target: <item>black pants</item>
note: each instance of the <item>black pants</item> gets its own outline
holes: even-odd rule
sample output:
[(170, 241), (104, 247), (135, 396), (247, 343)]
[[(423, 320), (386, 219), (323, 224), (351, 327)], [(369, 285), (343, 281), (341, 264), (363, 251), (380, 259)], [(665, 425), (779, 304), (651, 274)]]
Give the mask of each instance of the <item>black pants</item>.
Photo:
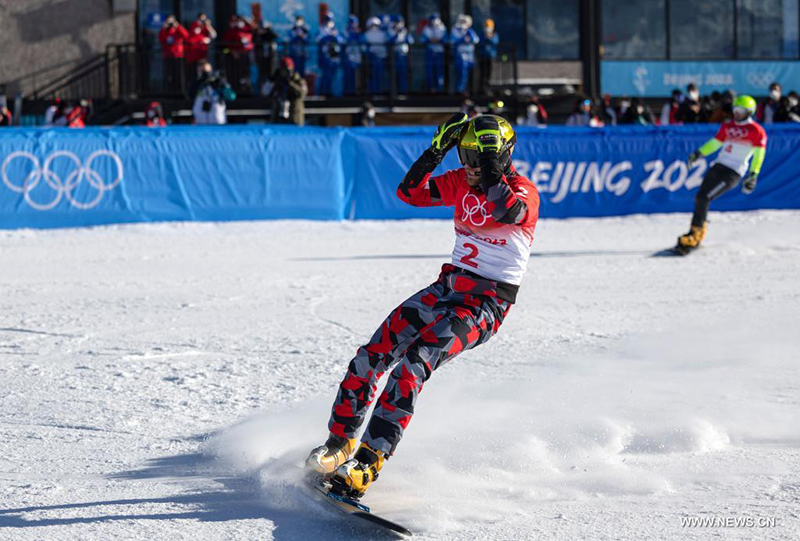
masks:
[(735, 171), (721, 164), (715, 164), (708, 172), (705, 176), (698, 192), (695, 197), (695, 205), (691, 225), (701, 228), (706, 221), (709, 208), (710, 202), (717, 198), (727, 191), (735, 186), (740, 181), (740, 175)]

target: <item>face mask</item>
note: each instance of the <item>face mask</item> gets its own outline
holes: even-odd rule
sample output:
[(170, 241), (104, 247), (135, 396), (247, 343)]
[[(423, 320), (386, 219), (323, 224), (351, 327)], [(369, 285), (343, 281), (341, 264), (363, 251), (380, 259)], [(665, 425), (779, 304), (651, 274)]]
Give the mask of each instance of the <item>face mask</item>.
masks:
[(770, 98), (776, 101), (780, 100), (781, 94), (780, 90), (775, 89), (775, 90), (770, 91)]
[(797, 98), (790, 97), (789, 99), (789, 103), (791, 107), (796, 107), (799, 101)]
[(637, 114), (642, 115), (644, 111), (644, 107), (642, 106), (637, 106)]
[(627, 109), (629, 106), (630, 108), (630, 102), (626, 101), (621, 101), (620, 104), (620, 108), (623, 109)]
[(688, 95), (691, 100), (696, 102), (699, 101), (699, 96), (700, 98), (699, 91), (690, 91)]
[(371, 109), (367, 111), (367, 117), (371, 119), (374, 119), (375, 115), (375, 111)]

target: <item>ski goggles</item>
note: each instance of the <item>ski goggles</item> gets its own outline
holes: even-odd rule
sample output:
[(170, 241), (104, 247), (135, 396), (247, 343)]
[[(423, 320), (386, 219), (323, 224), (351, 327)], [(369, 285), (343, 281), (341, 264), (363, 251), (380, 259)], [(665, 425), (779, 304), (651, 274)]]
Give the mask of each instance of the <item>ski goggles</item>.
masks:
[(462, 165), (468, 166), (474, 168), (480, 167), (478, 157), (478, 152), (476, 149), (472, 149), (464, 148), (459, 146), (457, 148), (459, 160)]
[[(472, 149), (460, 147), (457, 147), (459, 160), (462, 165), (474, 168), (479, 168), (480, 164), (478, 158), (479, 154), (477, 149)], [(513, 140), (504, 144), (500, 153), (500, 159), (502, 163), (506, 163), (510, 157), (510, 150), (515, 142), (515, 138)]]

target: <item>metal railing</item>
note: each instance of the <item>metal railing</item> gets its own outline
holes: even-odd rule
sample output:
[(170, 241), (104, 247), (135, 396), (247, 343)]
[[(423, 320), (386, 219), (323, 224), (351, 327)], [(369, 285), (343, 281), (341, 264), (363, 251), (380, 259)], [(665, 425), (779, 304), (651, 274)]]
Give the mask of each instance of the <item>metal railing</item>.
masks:
[(90, 98), (103, 98), (109, 95), (108, 78), (111, 66), (106, 55), (97, 55), (66, 73), (34, 89), (27, 97), (35, 99), (52, 99), (56, 97), (69, 100), (74, 100)]
[[(425, 45), (409, 45), (407, 55), (402, 55), (391, 45), (386, 45), (382, 54), (376, 55), (365, 46), (342, 46), (338, 52), (340, 63), (326, 74), (334, 79), (329, 97), (387, 98), (400, 101), (414, 96), (469, 94), (473, 96), (485, 96), (500, 89), (514, 88), (518, 80), (514, 49), (500, 49), (495, 60), (486, 63), (476, 54), (476, 62), (462, 88), (458, 88), (460, 67), (450, 46), (445, 46), (443, 54), (437, 58), (430, 56)], [(159, 45), (137, 44), (114, 44), (108, 46), (105, 54), (94, 57), (62, 75), (38, 87), (25, 97), (36, 99), (122, 99), (170, 97), (188, 97), (193, 82), (197, 79), (197, 61), (169, 57)], [(264, 85), (283, 56), (293, 57), (298, 68), (305, 64), (305, 78), (309, 87), (309, 96), (321, 96), (326, 75), (318, 46), (314, 45), (298, 50), (283, 42), (263, 44), (247, 52), (238, 52), (229, 44), (217, 41), (211, 44), (202, 59), (206, 59), (225, 76), (236, 92), (242, 96), (262, 96)], [(344, 56), (353, 52), (352, 47), (358, 47), (362, 60), (358, 67), (347, 69)], [(443, 84), (437, 85), (436, 71), (442, 72)], [(345, 84), (345, 78), (351, 79), (352, 85)]]
[[(326, 75), (333, 77), (332, 91), (328, 95), (336, 97), (382, 97), (401, 100), (407, 97), (437, 94), (446, 95), (469, 94), (473, 96), (486, 95), (498, 88), (515, 87), (517, 73), (514, 50), (500, 50), (495, 60), (487, 63), (476, 56), (476, 62), (462, 88), (458, 87), (460, 66), (449, 46), (445, 46), (444, 53), (438, 58), (430, 57), (424, 45), (410, 45), (406, 55), (400, 55), (392, 45), (386, 45), (382, 55), (378, 56), (367, 50), (361, 50), (362, 63), (354, 69), (346, 69), (343, 55), (353, 52), (343, 46), (338, 52), (341, 61), (335, 69), (324, 70), (318, 45), (309, 46), (299, 51), (285, 43), (269, 43), (247, 52), (237, 52), (228, 43), (215, 42), (200, 59), (206, 59), (225, 76), (236, 92), (242, 96), (261, 96), (263, 87), (283, 56), (293, 57), (298, 68), (304, 67), (310, 96), (321, 96)], [(68, 73), (36, 89), (30, 97), (38, 99), (60, 98), (65, 99), (101, 98), (114, 99), (172, 97), (185, 97), (189, 95), (192, 84), (197, 78), (197, 61), (190, 62), (185, 58), (170, 58), (159, 45), (114, 44), (107, 47), (106, 54), (94, 58)], [(442, 74), (443, 84), (439, 87), (434, 73), (433, 83), (430, 74), (438, 70)], [(345, 85), (344, 77), (351, 78), (352, 85)]]

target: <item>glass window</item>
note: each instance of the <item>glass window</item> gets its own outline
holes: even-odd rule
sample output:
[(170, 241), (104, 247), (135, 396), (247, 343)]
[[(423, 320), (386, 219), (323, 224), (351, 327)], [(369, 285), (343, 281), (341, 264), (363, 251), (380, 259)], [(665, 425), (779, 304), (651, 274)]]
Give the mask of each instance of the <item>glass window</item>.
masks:
[(628, 59), (632, 58), (659, 59), (666, 59), (666, 21), (665, 0), (617, 0), (602, 2), (602, 33), (603, 59)]
[(376, 16), (398, 14), (403, 14), (402, 0), (370, 0), (369, 5), (369, 16)]
[(483, 24), (485, 20), (491, 18), (495, 23), (495, 30), (500, 42), (501, 50), (510, 53), (513, 49), (518, 59), (525, 59), (526, 47), (524, 20), (524, 0), (471, 0), (471, 15), (473, 19), (473, 28), (479, 36), (483, 36)]
[[(492, 18), (491, 10), (492, 0), (472, 0), (471, 4), (472, 10), (472, 14), (474, 21), (476, 27), (480, 27), (487, 18)], [(519, 16), (522, 16), (521, 11)]]
[(737, 0), (737, 33), (738, 57), (743, 58), (795, 58), (798, 54), (798, 0)]
[(734, 58), (734, 0), (670, 0), (670, 51), (672, 59)]
[(447, 22), (447, 19), (444, 19), (449, 29), (454, 25), (459, 14), (463, 14), (466, 13), (465, 0), (449, 0), (449, 22)]
[[(557, 59), (578, 59), (580, 55), (579, 24), (579, 0), (527, 0), (527, 58), (534, 60)], [(521, 12), (518, 8), (512, 13), (508, 13), (509, 18), (515, 18), (519, 20)], [(502, 32), (502, 27), (498, 26)]]
[(197, 18), (200, 13), (204, 13), (215, 27), (216, 26), (215, 15), (215, 0), (181, 0), (181, 14), (184, 24), (189, 25)]
[(407, 24), (408, 28), (419, 34), (426, 23), (428, 18), (432, 13), (437, 13), (441, 16), (439, 0), (412, 0), (409, 4), (409, 20)]
[(148, 34), (157, 34), (160, 29), (163, 22), (167, 16), (174, 14), (172, 0), (139, 0), (139, 7), (140, 27), (147, 37)]

